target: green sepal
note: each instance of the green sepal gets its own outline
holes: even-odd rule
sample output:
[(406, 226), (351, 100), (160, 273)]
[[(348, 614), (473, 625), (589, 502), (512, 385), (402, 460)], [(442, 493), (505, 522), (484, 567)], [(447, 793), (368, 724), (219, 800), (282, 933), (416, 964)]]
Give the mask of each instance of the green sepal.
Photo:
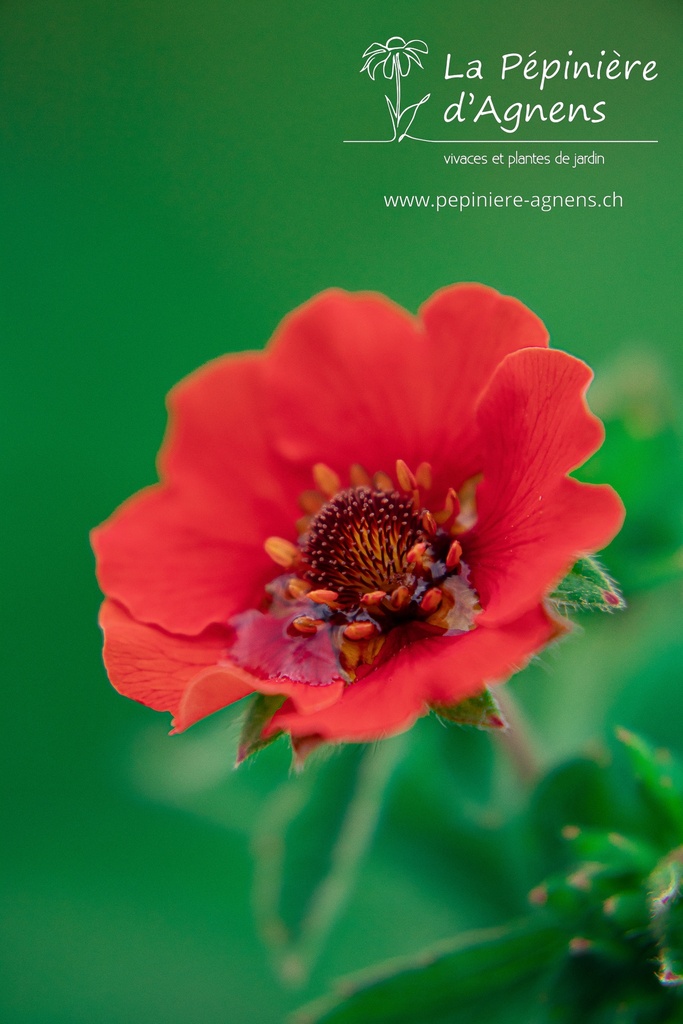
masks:
[(611, 612), (625, 608), (625, 602), (618, 586), (597, 559), (590, 557), (585, 557), (578, 560), (570, 571), (558, 585), (549, 598), (561, 611), (596, 611)]
[(647, 841), (612, 830), (588, 828), (577, 828), (570, 826), (563, 830), (563, 838), (570, 843), (572, 851), (580, 861), (598, 862), (613, 871), (630, 871), (636, 874), (646, 873), (657, 856), (655, 848)]
[(259, 693), (254, 696), (244, 718), (238, 746), (236, 761), (236, 767), (249, 757), (268, 746), (283, 734), (280, 730), (267, 737), (262, 736), (263, 730), (287, 698), (282, 695), (267, 695)]
[(666, 986), (683, 986), (683, 848), (675, 851), (663, 860), (651, 874), (648, 880), (648, 899), (651, 917), (650, 927), (658, 944), (660, 969), (657, 975), (660, 982)]
[(472, 727), (485, 730), (500, 730), (508, 727), (497, 702), (488, 689), (484, 689), (482, 693), (452, 705), (433, 704), (429, 707), (441, 718), (459, 725)]

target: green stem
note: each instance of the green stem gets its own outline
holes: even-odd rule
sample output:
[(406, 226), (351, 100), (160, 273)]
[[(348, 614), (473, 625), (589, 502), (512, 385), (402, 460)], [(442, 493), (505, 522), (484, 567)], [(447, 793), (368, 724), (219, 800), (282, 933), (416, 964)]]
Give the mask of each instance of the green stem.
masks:
[(507, 687), (502, 686), (495, 689), (495, 698), (509, 726), (508, 730), (498, 733), (499, 740), (506, 752), (521, 782), (528, 786), (538, 779), (542, 767), (528, 720)]
[(382, 809), (382, 797), (393, 773), (405, 750), (405, 738), (401, 736), (390, 740), (382, 741), (377, 747), (366, 752), (360, 767), (354, 797), (349, 806), (332, 853), (330, 870), (315, 891), (298, 940), (291, 945), (281, 960), (280, 969), (283, 980), (299, 985), (305, 983), (335, 922), (346, 904), (355, 882), (360, 864), (372, 841)]

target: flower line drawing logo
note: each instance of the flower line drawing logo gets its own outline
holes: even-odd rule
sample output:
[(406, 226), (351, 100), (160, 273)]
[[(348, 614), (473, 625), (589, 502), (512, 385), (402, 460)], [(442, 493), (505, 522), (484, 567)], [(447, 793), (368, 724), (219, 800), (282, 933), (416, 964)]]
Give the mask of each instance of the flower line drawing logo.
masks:
[(401, 79), (407, 77), (414, 63), (422, 70), (423, 66), (419, 54), (427, 55), (429, 46), (422, 40), (414, 39), (407, 42), (401, 37), (395, 36), (388, 39), (384, 44), (377, 42), (371, 44), (362, 55), (365, 60), (360, 73), (366, 72), (374, 82), (378, 69), (382, 67), (384, 78), (389, 81), (394, 79), (396, 90), (394, 104), (388, 95), (385, 96), (391, 119), (393, 134), (391, 139), (377, 141), (400, 142), (410, 136), (409, 132), (418, 110), (430, 97), (431, 93), (427, 93), (422, 99), (416, 102), (401, 108)]

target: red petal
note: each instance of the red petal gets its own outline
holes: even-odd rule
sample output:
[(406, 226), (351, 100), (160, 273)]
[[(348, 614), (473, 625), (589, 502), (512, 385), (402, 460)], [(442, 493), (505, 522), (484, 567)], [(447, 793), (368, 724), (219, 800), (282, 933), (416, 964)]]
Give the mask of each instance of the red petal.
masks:
[(515, 621), (499, 628), (478, 627), (468, 633), (455, 637), (441, 637), (415, 642), (364, 678), (347, 687), (340, 701), (327, 709), (310, 715), (297, 713), (288, 701), (276, 714), (268, 731), (283, 729), (295, 736), (319, 735), (330, 741), (366, 742), (400, 732), (410, 727), (431, 703), (452, 704), (480, 692), (486, 684), (503, 680), (526, 664), (532, 655), (556, 636), (561, 629), (539, 605)]
[[(159, 458), (161, 476), (202, 495), (223, 527), (227, 516), (229, 534), (239, 527), (240, 537), (245, 531), (260, 532), (267, 526), (281, 524), (282, 515), (298, 514), (296, 480), (293, 485), (273, 451), (273, 427), (270, 421), (271, 396), (265, 378), (267, 359), (262, 352), (221, 357), (198, 369), (173, 388), (168, 397), (169, 425)], [(300, 486), (310, 486), (310, 466)]]
[[(173, 636), (158, 629), (136, 622), (121, 606), (107, 599), (100, 609), (100, 624), (104, 634), (104, 661), (112, 685), (121, 693), (154, 709), (178, 715), (183, 701), (185, 705), (178, 728), (184, 728), (201, 718), (244, 697), (253, 687), (227, 669), (219, 669), (218, 662), (224, 657), (229, 641), (229, 631), (215, 628), (198, 637)], [(191, 698), (186, 697), (190, 690), (194, 691)]]
[[(456, 486), (481, 471), (481, 450), (475, 412), (480, 397), (501, 360), (510, 353), (525, 347), (548, 347), (548, 332), (540, 319), (519, 301), (480, 284), (464, 284), (445, 288), (434, 294), (418, 311), (427, 332), (429, 347), (428, 359), (432, 374), (430, 401), (433, 425), (431, 452), (441, 452), (441, 459), (435, 459), (436, 468), (445, 457), (445, 473), (440, 489)], [(452, 470), (454, 463), (458, 468), (455, 478)]]
[(397, 458), (414, 459), (421, 448), (415, 440), (424, 434), (429, 410), (428, 398), (418, 385), (425, 353), (415, 320), (402, 309), (381, 296), (365, 294), (354, 295), (334, 290), (321, 294), (284, 319), (268, 350), (267, 385), (272, 402), (277, 448), (284, 459), (309, 473), (315, 462), (325, 461), (346, 480), (351, 463), (364, 463), (372, 470), (392, 470)]
[(343, 680), (336, 680), (326, 686), (312, 686), (281, 678), (261, 680), (228, 661), (227, 656), (233, 637), (233, 630), (212, 627), (199, 636), (191, 637), (172, 635), (154, 627), (137, 622), (117, 603), (107, 599), (100, 609), (100, 624), (104, 632), (104, 661), (112, 685), (121, 693), (156, 710), (169, 711), (174, 715), (174, 732), (182, 731), (199, 720), (255, 691), (288, 696), (302, 713), (314, 712), (338, 700), (343, 690)]
[(284, 617), (251, 610), (234, 617), (231, 624), (237, 633), (230, 652), (231, 659), (253, 675), (266, 680), (283, 677), (315, 687), (329, 685), (334, 682), (343, 682), (340, 672), (338, 656), (333, 647), (329, 629), (323, 628), (311, 636), (292, 635), (289, 631), (292, 622), (301, 612), (301, 606)]
[(380, 469), (391, 472), (398, 457), (415, 467), (423, 460), (432, 461), (439, 486), (458, 485), (481, 468), (474, 411), (478, 398), (501, 358), (522, 346), (547, 346), (547, 332), (538, 318), (522, 304), (481, 285), (458, 285), (439, 292), (420, 310), (424, 325), (381, 296), (330, 291), (317, 297), (289, 316), (276, 334), (268, 354), (267, 380), (281, 455), (303, 470), (322, 460), (346, 478), (350, 463), (361, 462), (372, 471)]
[(234, 612), (261, 603), (264, 585), (273, 575), (273, 565), (263, 550), (263, 535), (248, 541), (235, 535), (236, 529), (227, 521), (222, 529), (220, 518), (214, 515), (216, 505), (203, 505), (201, 492), (196, 494), (186, 486), (182, 492), (176, 487), (161, 485), (141, 492), (129, 500), (108, 520), (91, 533), (91, 541), (98, 560), (98, 581), (105, 594), (125, 605), (136, 620), (155, 624), (172, 633), (199, 634), (213, 623), (225, 623)]
[(104, 593), (124, 604), (137, 620), (157, 624), (171, 633), (198, 634), (212, 623), (223, 623), (235, 612), (260, 603), (264, 584), (273, 577), (273, 564), (263, 550), (263, 541), (271, 534), (291, 535), (298, 515), (296, 482), (287, 490), (275, 469), (263, 407), (266, 399), (261, 378), (264, 359), (253, 355), (221, 359), (199, 370), (177, 386), (169, 395), (170, 421), (159, 464), (170, 482), (138, 493), (92, 534), (92, 544), (98, 558), (98, 578)]
[(525, 350), (508, 356), (500, 366), (482, 400), (478, 415), (484, 448), (483, 481), (477, 492), (478, 521), (470, 536), (463, 539), (464, 556), (472, 570), (472, 580), (485, 609), (479, 621), (488, 624), (508, 622), (539, 602), (580, 556), (603, 548), (617, 533), (623, 521), (623, 505), (610, 487), (581, 484), (565, 475), (583, 463), (602, 443), (603, 427), (586, 406), (585, 393), (593, 374), (584, 363), (560, 351)]

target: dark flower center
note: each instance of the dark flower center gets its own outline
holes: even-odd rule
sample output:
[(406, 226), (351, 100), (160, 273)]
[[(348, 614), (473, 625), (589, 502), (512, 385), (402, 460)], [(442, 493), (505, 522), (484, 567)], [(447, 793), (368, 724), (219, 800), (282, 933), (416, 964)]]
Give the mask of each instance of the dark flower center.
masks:
[(423, 462), (414, 474), (401, 459), (396, 463), (397, 488), (387, 473), (379, 472), (372, 477), (359, 464), (350, 467), (350, 486), (343, 489), (339, 476), (326, 465), (316, 464), (313, 473), (317, 489), (301, 494), (302, 518), (297, 522), (298, 542), (272, 536), (265, 541), (265, 550), (282, 571), (267, 587), (263, 608), (243, 612), (230, 619), (236, 634), (230, 655), (237, 664), (265, 677), (281, 676), (319, 686), (341, 676), (352, 683), (407, 645), (426, 637), (461, 634), (473, 629), (480, 608), (458, 538), (472, 524), (474, 480), (461, 489), (462, 498), (452, 489), (434, 506), (431, 467)]
[(407, 582), (410, 569), (408, 554), (417, 542), (424, 539), (421, 511), (415, 509), (412, 498), (397, 491), (386, 492), (363, 486), (341, 491), (325, 504), (311, 520), (303, 553), (302, 577), (315, 588), (336, 591), (341, 605), (358, 604), (363, 596), (381, 590), (388, 594)]

